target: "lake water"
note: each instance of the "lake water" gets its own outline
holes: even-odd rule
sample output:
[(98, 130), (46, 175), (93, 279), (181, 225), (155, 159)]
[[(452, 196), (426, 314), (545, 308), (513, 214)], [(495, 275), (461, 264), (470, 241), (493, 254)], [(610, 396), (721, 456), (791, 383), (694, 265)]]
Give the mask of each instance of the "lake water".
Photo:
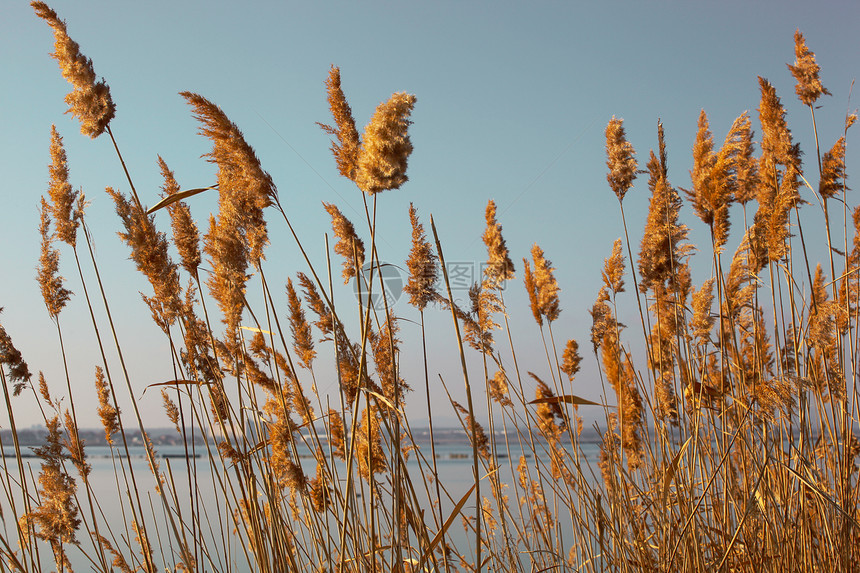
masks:
[[(189, 492), (189, 479), (197, 484), (199, 506), (204, 509), (209, 526), (204, 526), (203, 536), (218, 540), (213, 545), (222, 548), (222, 555), (212, 557), (213, 562), (201, 566), (201, 570), (235, 571), (245, 573), (251, 571), (237, 537), (231, 534), (233, 526), (220, 492), (213, 480), (223, 477), (223, 469), (213, 474), (212, 462), (220, 468), (218, 460), (210, 460), (204, 447), (197, 445), (196, 450), (199, 456), (192, 460), (192, 471), (189, 477), (183, 446), (156, 446), (160, 468), (175, 485), (180, 510), (187, 517), (192, 501)], [(110, 538), (116, 547), (124, 547), (123, 554), (129, 559), (128, 541), (136, 535), (130, 530), (129, 499), (136, 495), (126, 487), (118, 460), (111, 458), (111, 449), (104, 447), (87, 447), (86, 452), (93, 471), (89, 478), (100, 513), (100, 532)], [(440, 483), (444, 485), (453, 501), (445, 499), (442, 504), (442, 516), (449, 516), (457, 500), (464, 496), (474, 482), (472, 475), (472, 449), (465, 435), (461, 440), (447, 440), (436, 446), (436, 464)], [(146, 511), (145, 518), (153, 538), (153, 531), (161, 531), (162, 539), (150, 539), (153, 545), (169, 552), (175, 549), (170, 547), (164, 534), (169, 529), (143, 447), (132, 448), (130, 460), (137, 482), (137, 495)], [(503, 441), (497, 441), (501, 482), (511, 484), (516, 480), (516, 468), (521, 455), (525, 455), (530, 466), (534, 466), (536, 455), (546, 462), (546, 455), (512, 446), (509, 454)], [(17, 547), (17, 538), (8, 495), (0, 503), (3, 509), (7, 539), (12, 547)], [(466, 551), (469, 545), (465, 532), (458, 519), (449, 531), (450, 536), (461, 550)], [(76, 571), (88, 571), (94, 568), (76, 548), (70, 548), (68, 552)], [(580, 445), (583, 457), (595, 467), (599, 444), (584, 441)], [(314, 476), (316, 464), (309, 450), (299, 449), (302, 463), (308, 477)], [(419, 458), (413, 453), (406, 464), (416, 486), (421, 484)], [(40, 460), (34, 457), (25, 459), (28, 472), (36, 478), (40, 469)], [(428, 516), (431, 510), (427, 494), (423, 487), (416, 492), (422, 508)], [(569, 536), (573, 534), (568, 520), (560, 519), (557, 535)], [(12, 479), (19, 474), (15, 459), (8, 456), (5, 460)], [(161, 571), (168, 570), (163, 561), (171, 563), (173, 559), (156, 554), (156, 561)], [(95, 553), (86, 533), (77, 535), (88, 552)], [(461, 512), (465, 515), (474, 515), (474, 501), (469, 500)], [(419, 448), (428, 461), (432, 458), (428, 441)], [(42, 565), (54, 565), (50, 553), (46, 548)], [(86, 496), (78, 478), (78, 495), (86, 507)], [(489, 492), (489, 481), (485, 479), (481, 481), (482, 492)], [(21, 513), (21, 498), (17, 495), (17, 510)], [(431, 485), (430, 498), (435, 499), (435, 486)], [(117, 503), (121, 496), (127, 499), (124, 504)], [(201, 533), (186, 531), (188, 537)], [(345, 474), (345, 465), (338, 468)], [(132, 543), (135, 553), (139, 549)]]

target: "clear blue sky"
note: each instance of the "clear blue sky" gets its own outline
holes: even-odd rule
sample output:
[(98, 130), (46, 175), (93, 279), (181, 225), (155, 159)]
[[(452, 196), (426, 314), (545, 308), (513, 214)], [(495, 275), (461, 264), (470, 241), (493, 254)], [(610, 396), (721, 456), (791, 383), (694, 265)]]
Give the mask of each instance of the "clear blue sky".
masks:
[[(194, 91), (217, 103), (242, 130), (273, 178), (304, 242), (320, 261), (330, 222), (320, 202), (333, 202), (359, 225), (363, 210), (358, 189), (338, 175), (328, 149), (328, 137), (314, 123), (330, 121), (323, 84), (331, 64), (341, 67), (343, 86), (360, 127), (393, 91), (416, 94), (408, 184), (379, 198), (381, 257), (401, 265), (409, 249), (408, 204), (413, 201), (426, 223), (433, 213), (449, 260), (480, 263), (486, 256), (481, 239), (485, 202), (493, 198), (519, 274), (506, 293), (522, 368), (546, 376), (548, 369), (521, 285), (521, 259), (537, 241), (557, 268), (563, 312), (553, 327), (560, 347), (567, 338), (579, 339), (586, 360), (576, 391), (595, 399), (602, 394), (588, 340), (591, 306), (600, 285), (600, 268), (615, 239), (623, 234), (616, 199), (605, 182), (604, 126), (613, 115), (621, 117), (642, 166), (656, 141), (656, 122), (663, 118), (672, 184), (689, 187), (690, 151), (700, 110), (707, 110), (716, 141), (721, 141), (733, 119), (749, 109), (757, 134), (758, 74), (772, 81), (787, 108), (789, 126), (811, 161), (814, 151), (808, 110), (797, 100), (786, 63), (793, 61), (793, 31), (799, 27), (818, 58), (825, 86), (832, 92), (817, 115), (822, 145), (828, 147), (841, 135), (852, 80), (860, 73), (860, 4), (854, 1), (802, 2), (247, 2), (124, 2), (55, 0), (49, 3), (67, 23), (70, 34), (110, 86), (118, 110), (112, 126), (144, 204), (156, 203), (161, 182), (155, 156), (163, 156), (185, 189), (214, 183), (214, 168), (198, 157), (210, 149), (178, 91)], [(166, 345), (137, 293), (150, 291), (115, 234), (120, 226), (103, 187), (128, 188), (107, 136), (93, 141), (80, 134), (77, 121), (64, 113), (67, 88), (52, 57), (52, 33), (24, 0), (6, 0), (0, 24), (3, 83), (0, 87), (0, 238), (0, 318), (34, 371), (43, 370), (55, 394), (65, 394), (55, 329), (45, 309), (34, 278), (38, 251), (38, 197), (46, 192), (49, 134), (53, 122), (64, 137), (73, 185), (86, 192), (97, 255), (139, 395), (147, 384), (172, 378)], [(76, 296), (61, 316), (83, 426), (95, 426), (91, 370), (99, 361), (71, 254), (63, 249), (61, 268)], [(432, 365), (461, 396), (463, 388), (448, 315), (430, 315)], [(281, 223), (271, 214), (267, 272), (278, 284), (306, 268)], [(411, 340), (400, 360), (416, 391), (408, 401), (413, 424), (425, 418), (415, 327), (404, 323), (402, 337)], [(641, 177), (625, 201), (636, 253), (648, 197), (646, 180)], [(157, 391), (144, 394), (141, 404), (156, 426), (163, 422)], [(215, 206), (211, 198), (200, 196), (191, 205), (201, 222)], [(693, 239), (704, 238), (701, 225), (686, 206), (682, 217), (694, 230)], [(21, 424), (37, 423), (39, 416), (24, 411), (33, 403), (21, 398)], [(442, 421), (449, 411), (440, 389), (434, 403)], [(860, 157), (849, 135), (848, 173)], [(402, 301), (394, 310), (413, 320), (418, 314)], [(693, 259), (699, 277), (708, 275), (708, 261)], [(157, 221), (167, 231), (165, 213)]]

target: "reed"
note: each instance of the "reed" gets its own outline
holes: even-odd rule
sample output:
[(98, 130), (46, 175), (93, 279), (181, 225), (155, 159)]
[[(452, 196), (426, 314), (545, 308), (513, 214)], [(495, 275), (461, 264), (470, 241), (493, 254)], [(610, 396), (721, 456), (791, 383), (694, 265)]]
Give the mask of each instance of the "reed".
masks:
[[(860, 310), (860, 206), (840, 238), (831, 226), (831, 205), (848, 203), (845, 154), (850, 115), (843, 134), (822, 154), (816, 136), (813, 169), (803, 164), (774, 85), (759, 77), (761, 139), (755, 143), (750, 114), (738, 115), (719, 149), (704, 109), (697, 124), (689, 190), (670, 184), (662, 123), (647, 163), (649, 206), (636, 258), (622, 204), (639, 173), (635, 151), (615, 116), (606, 125), (607, 184), (619, 200), (624, 237), (607, 246), (600, 288), (592, 308), (591, 344), (604, 395), (583, 395), (576, 380), (582, 364), (579, 341), (561, 338), (562, 295), (552, 262), (536, 243), (523, 263), (523, 281), (545, 355), (518, 354), (503, 292), (516, 273), (493, 200), (484, 212), (487, 263), (465, 310), (454, 301), (440, 236), (430, 216), (430, 241), (414, 205), (410, 205), (411, 242), (406, 287), (410, 307), (394, 307), (384, 295), (382, 244), (386, 229), (376, 220), (377, 203), (404, 184), (413, 147), (408, 132), (416, 97), (398, 92), (378, 106), (360, 135), (337, 68), (332, 66), (325, 84), (334, 125), (324, 125), (339, 174), (354, 182), (365, 207), (365, 220), (349, 221), (335, 204), (324, 202), (336, 241), (318, 261), (295, 231), (274, 182), (227, 113), (202, 95), (184, 92), (217, 167), (217, 186), (184, 190), (159, 156), (163, 197), (150, 210), (133, 194), (107, 188), (119, 218), (119, 237), (153, 290), (142, 296), (166, 342), (173, 379), (158, 383), (165, 411), (186, 450), (182, 460), (160, 460), (147, 434), (123, 357), (135, 341), (119, 339), (94, 252), (83, 193), (74, 191), (60, 134), (51, 127), (49, 187), (41, 203), (39, 285), (57, 332), (58, 357), (66, 364), (60, 314), (82, 294), (99, 347), (92, 349), (98, 412), (111, 453), (115, 491), (95, 491), (68, 372), (64, 391), (40, 374), (38, 385), (8, 332), (0, 324), (0, 375), (13, 446), (0, 475), (5, 528), (0, 533), (2, 570), (187, 571), (856, 571), (860, 566), (860, 448), (856, 371)], [(85, 135), (97, 138), (115, 119), (111, 94), (56, 13), (40, 1), (33, 8), (55, 31), (55, 56), (73, 91), (66, 98)], [(466, 404), (449, 399), (471, 449), (471, 487), (456, 492), (440, 479), (430, 394), (451, 389), (453, 382), (433, 373), (439, 361), (460, 361)], [(19, 394), (30, 388), (41, 409), (48, 435), (34, 462), (23, 454), (14, 415)], [(825, 90), (814, 55), (799, 31), (795, 36), (797, 95), (812, 111)], [(287, 226), (305, 264), (275, 277), (264, 253), (272, 252), (267, 215)], [(449, 311), (457, 357), (428, 353), (425, 313), (432, 304)], [(424, 384), (406, 381), (402, 369), (406, 320), (420, 324)], [(425, 393), (432, 442), (424, 450), (404, 410), (409, 392)], [(218, 209), (201, 235), (188, 197), (217, 189)], [(680, 211), (685, 196), (711, 237), (710, 244), (694, 245)], [(340, 278), (357, 286), (355, 301), (337, 300), (331, 252), (343, 263)], [(804, 236), (800, 216), (819, 217), (802, 195), (816, 197), (826, 232)], [(586, 440), (580, 408), (599, 413), (597, 452)], [(627, 332), (621, 311), (632, 296), (638, 305), (641, 331)], [(148, 472), (133, 463), (133, 427), (143, 441)], [(61, 278), (61, 258), (72, 252), (78, 281)], [(334, 373), (335, 390), (320, 389), (317, 378), (322, 369)], [(164, 206), (170, 217), (171, 235), (158, 230)], [(487, 420), (477, 420), (476, 404), (487, 403)], [(129, 395), (131, 412), (120, 411), (118, 397)], [(830, 254), (821, 262), (809, 258), (820, 246)], [(121, 524), (106, 514), (108, 504), (119, 509)]]

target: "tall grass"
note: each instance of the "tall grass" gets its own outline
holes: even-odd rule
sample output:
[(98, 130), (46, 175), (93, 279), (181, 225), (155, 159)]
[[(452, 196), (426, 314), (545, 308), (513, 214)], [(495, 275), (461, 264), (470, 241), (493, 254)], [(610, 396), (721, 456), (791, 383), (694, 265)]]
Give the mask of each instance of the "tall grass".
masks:
[[(197, 94), (183, 93), (212, 148), (207, 158), (218, 167), (216, 186), (183, 191), (162, 159), (163, 198), (146, 210), (127, 170), (130, 195), (109, 189), (131, 257), (153, 287), (144, 300), (169, 344), (174, 379), (159, 385), (166, 412), (186, 446), (184, 474), (158, 460), (133, 395), (131, 412), (120, 412), (118, 398), (133, 388), (123, 355), (132, 341), (120, 341), (93, 249), (83, 195), (73, 191), (61, 136), (52, 129), (49, 191), (41, 204), (39, 283), (62, 350), (62, 309), (73, 299), (59, 272), (60, 247), (73, 256), (98, 343), (94, 378), (116, 478), (113, 498), (93, 485), (69, 376), (61, 399), (40, 374), (38, 384), (8, 334), (0, 325), (0, 374), (13, 442), (1, 476), (7, 528), (0, 535), (0, 563), (8, 571), (71, 570), (75, 562), (97, 571), (606, 571), (856, 571), (860, 566), (857, 346), (860, 285), (860, 207), (849, 218), (844, 136), (823, 154), (817, 142), (803, 166), (775, 89), (761, 78), (760, 141), (754, 144), (751, 117), (741, 114), (720, 147), (714, 143), (705, 111), (700, 116), (687, 197), (712, 242), (695, 251), (679, 215), (683, 197), (669, 181), (663, 127), (646, 165), (651, 199), (639, 251), (628, 235), (623, 199), (641, 171), (620, 119), (612, 118), (606, 129), (608, 185), (618, 198), (626, 236), (607, 249), (601, 286), (592, 310), (591, 346), (610, 405), (572, 391), (582, 358), (577, 340), (557, 340), (553, 327), (562, 310), (553, 265), (537, 244), (522, 265), (524, 283), (545, 351), (543, 356), (518, 355), (509, 326), (503, 287), (515, 274), (492, 200), (486, 210), (487, 266), (465, 309), (454, 304), (442, 244), (431, 217), (429, 234), (411, 206), (412, 242), (406, 291), (419, 316), (425, 380), (407, 382), (400, 373), (401, 356), (400, 322), (383, 293), (377, 202), (406, 182), (411, 145), (407, 128), (416, 97), (399, 92), (379, 106), (360, 135), (335, 67), (327, 79), (333, 154), (341, 174), (354, 182), (365, 204), (364, 221), (349, 221), (334, 204), (327, 204), (334, 240), (325, 260), (312, 260), (279, 199), (277, 188), (239, 129), (216, 104)], [(463, 496), (440, 483), (435, 446), (422, 450), (403, 411), (407, 391), (425, 392), (432, 433), (431, 387), (448, 389), (453, 380), (434, 380), (433, 362), (460, 360), (466, 404), (450, 401), (472, 446), (472, 484)], [(34, 10), (55, 30), (55, 57), (74, 90), (66, 98), (85, 135), (112, 138), (113, 105), (109, 90), (51, 8), (33, 1)], [(35, 476), (19, 445), (14, 403), (22, 391), (36, 394), (48, 431)], [(289, 229), (305, 260), (290, 278), (267, 274), (268, 216)], [(431, 302), (449, 309), (459, 356), (427, 356), (424, 311)], [(797, 94), (813, 113), (823, 89), (815, 60), (799, 33), (795, 36)], [(579, 407), (603, 410), (599, 461), (586, 458)], [(201, 232), (185, 199), (202, 192), (219, 194), (219, 210)], [(314, 365), (323, 360), (337, 373), (338, 391), (319, 393)], [(150, 476), (132, 462), (131, 430), (144, 436)], [(357, 282), (355, 302), (335, 301), (334, 281)], [(824, 215), (824, 236), (803, 235), (801, 211), (807, 220)], [(731, 214), (741, 214), (738, 249), (727, 253)], [(617, 315), (619, 299), (633, 296), (640, 314), (623, 319)], [(171, 218), (171, 239), (154, 224), (165, 212)], [(263, 293), (261, 306), (251, 306), (245, 293), (252, 288)], [(808, 257), (822, 243), (828, 258), (819, 264)], [(487, 403), (485, 425), (475, 419), (478, 400)], [(104, 510), (110, 503), (125, 523), (111, 523)], [(470, 368), (467, 353), (479, 353), (482, 369)], [(313, 451), (314, 469), (299, 456)], [(836, 229), (840, 208), (846, 224)]]

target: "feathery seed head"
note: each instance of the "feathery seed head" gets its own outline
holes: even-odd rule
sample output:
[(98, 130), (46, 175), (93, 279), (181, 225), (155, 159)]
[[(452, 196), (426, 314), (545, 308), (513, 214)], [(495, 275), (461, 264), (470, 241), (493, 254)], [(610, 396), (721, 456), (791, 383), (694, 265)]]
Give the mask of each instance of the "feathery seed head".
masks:
[(819, 78), (820, 68), (815, 60), (815, 54), (808, 49), (803, 34), (797, 29), (794, 35), (796, 60), (794, 65), (786, 64), (797, 82), (795, 88), (798, 98), (806, 105), (811, 107), (822, 95), (831, 95), (829, 91), (823, 86)]
[(355, 182), (361, 143), (356, 127), (352, 112), (341, 87), (340, 69), (332, 65), (326, 84), (329, 107), (335, 122), (335, 127), (318, 123), (326, 132), (336, 137), (338, 141), (332, 141), (331, 150), (335, 158), (340, 174)]
[(626, 139), (623, 124), (623, 119), (617, 119), (613, 115), (605, 130), (606, 138), (607, 166), (609, 170), (607, 177), (610, 187), (615, 193), (619, 201), (623, 201), (625, 195), (632, 185), (637, 173), (637, 164), (633, 147)]
[(409, 270), (409, 277), (403, 289), (410, 297), (410, 304), (422, 311), (436, 295), (436, 286), (438, 279), (438, 261), (434, 249), (427, 239), (422, 225), (418, 219), (417, 211), (410, 202), (409, 214), (412, 227), (412, 248), (408, 259), (406, 263)]
[(512, 403), (509, 397), (509, 393), (506, 373), (503, 369), (499, 369), (493, 377), (488, 379), (487, 384), (487, 391), (489, 396), (498, 403), (503, 406), (511, 406)]
[(119, 431), (119, 411), (113, 404), (109, 387), (101, 367), (96, 366), (95, 373), (95, 385), (98, 397), (99, 407), (97, 411), (102, 422), (105, 433), (105, 437), (109, 444), (113, 444), (113, 435)]
[(400, 92), (392, 95), (389, 100), (378, 106), (363, 134), (355, 181), (359, 188), (371, 195), (381, 191), (398, 188), (409, 179), (406, 174), (408, 158), (413, 148), (408, 132), (408, 127), (411, 123), (409, 117), (416, 101), (416, 96)]
[(63, 286), (64, 278), (58, 275), (59, 267), (59, 252), (52, 247), (53, 235), (50, 228), (51, 222), (48, 205), (43, 196), (41, 202), (40, 228), (41, 242), (41, 252), (39, 261), (37, 278), (43, 298), (51, 318), (55, 319), (69, 300), (72, 293)]
[[(29, 370), (28, 366), (19, 350), (15, 347), (10, 336), (5, 329), (0, 323), (0, 368), (4, 365), (8, 367), (9, 380), (14, 383), (14, 396), (19, 395), (29, 382), (32, 376)], [(0, 306), (0, 313), (4, 309)]]
[(131, 248), (131, 257), (135, 262), (138, 270), (145, 274), (151, 283), (159, 309), (155, 311), (166, 325), (170, 325), (181, 312), (181, 287), (176, 265), (171, 259), (166, 235), (156, 230), (153, 215), (147, 215), (141, 206), (127, 199), (123, 194), (108, 187), (106, 191), (114, 200), (117, 213), (123, 222), (126, 232), (118, 232), (119, 237)]
[(531, 252), (535, 268), (534, 273), (534, 281), (537, 292), (538, 302), (540, 313), (546, 318), (548, 322), (552, 322), (558, 318), (560, 311), (558, 293), (560, 289), (553, 273), (554, 268), (549, 260), (545, 258), (544, 253), (538, 245), (534, 244)]
[(40, 1), (32, 1), (31, 5), (38, 16), (47, 22), (54, 32), (55, 44), (54, 58), (58, 61), (63, 77), (72, 85), (73, 91), (64, 98), (69, 107), (68, 112), (80, 120), (82, 133), (92, 138), (96, 138), (107, 129), (109, 123), (115, 115), (115, 106), (111, 98), (109, 87), (103, 79), (97, 82), (92, 61), (80, 52), (79, 45), (68, 36), (66, 23), (58, 17), (56, 12)]
[(819, 185), (819, 193), (825, 199), (831, 198), (835, 196), (843, 190), (845, 175), (845, 136), (839, 138), (830, 150), (826, 152), (822, 158), (822, 170)]
[(291, 279), (288, 278), (286, 287), (290, 312), (289, 319), (291, 331), (293, 339), (293, 348), (299, 358), (301, 365), (306, 368), (310, 369), (316, 353), (310, 326), (306, 319), (304, 311)]
[(357, 235), (353, 225), (340, 211), (335, 205), (323, 202), (324, 207), (331, 217), (333, 230), (338, 240), (335, 246), (335, 252), (344, 258), (342, 275), (346, 284), (351, 277), (357, 277), (364, 262), (364, 243)]
[(488, 258), (487, 265), (484, 271), (485, 277), (490, 280), (492, 284), (498, 284), (502, 281), (514, 278), (514, 266), (512, 262), (504, 239), (501, 233), (502, 229), (496, 219), (496, 206), (493, 200), (489, 200), (485, 213), (486, 221), (486, 228), (482, 238), (488, 250)]
[(62, 138), (53, 124), (51, 130), (51, 142), (50, 147), (51, 163), (49, 167), (49, 182), (48, 193), (51, 199), (51, 212), (56, 224), (57, 238), (73, 247), (76, 243), (76, 231), (79, 224), (78, 216), (81, 214), (75, 209), (74, 204), (80, 193), (72, 190), (69, 180), (69, 174), (66, 153), (62, 143)]
[(270, 175), (262, 169), (259, 159), (238, 128), (217, 105), (197, 94), (184, 92), (180, 93), (193, 108), (195, 117), (201, 124), (199, 133), (213, 141), (213, 150), (205, 156), (218, 165), (219, 212), (220, 222), (235, 229), (234, 233), (247, 251), (247, 256), (254, 265), (258, 265), (263, 257), (263, 250), (268, 242), (267, 228), (262, 209), (279, 204), (277, 189)]
[[(190, 209), (184, 201), (176, 201), (167, 207), (170, 216), (174, 243), (179, 253), (182, 265), (192, 276), (196, 277), (198, 268), (201, 261), (199, 231), (191, 215)], [(179, 192), (180, 188), (173, 173), (168, 167), (165, 161), (159, 155), (158, 162), (164, 181), (162, 188), (164, 196), (169, 196)]]
[(305, 299), (308, 303), (312, 311), (317, 315), (318, 319), (314, 324), (319, 328), (325, 338), (329, 336), (333, 333), (333, 319), (318, 291), (316, 286), (310, 278), (302, 272), (298, 272), (297, 276), (304, 292)]
[(624, 291), (624, 283), (623, 279), (624, 269), (624, 256), (622, 253), (622, 243), (620, 237), (614, 241), (611, 257), (604, 259), (604, 268), (602, 272), (604, 285), (615, 294), (617, 294)]
[(568, 377), (571, 383), (580, 368), (581, 358), (578, 351), (578, 343), (573, 339), (569, 339), (563, 353), (563, 363), (561, 369)]
[(773, 85), (763, 78), (759, 77), (761, 96), (759, 111), (759, 116), (762, 129), (762, 171), (766, 170), (766, 162), (768, 158), (778, 163), (785, 165), (791, 162), (792, 152), (792, 143), (785, 119), (785, 111)]

